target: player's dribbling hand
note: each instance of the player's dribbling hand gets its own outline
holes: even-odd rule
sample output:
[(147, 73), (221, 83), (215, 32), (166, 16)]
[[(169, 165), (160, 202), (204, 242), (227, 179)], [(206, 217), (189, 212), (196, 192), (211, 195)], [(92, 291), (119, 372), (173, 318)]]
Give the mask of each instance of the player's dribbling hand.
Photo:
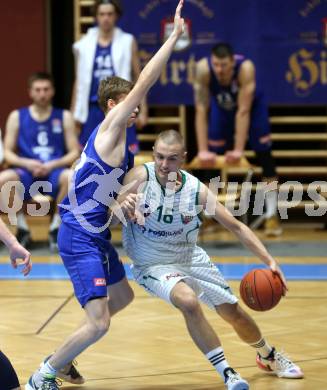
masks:
[(237, 150), (233, 150), (225, 153), (225, 161), (228, 163), (236, 163), (240, 160), (243, 155), (243, 152)]
[(179, 37), (180, 36), (184, 33), (184, 20), (181, 16), (181, 12), (184, 4), (184, 0), (180, 0), (177, 6), (174, 19), (174, 27), (173, 34), (175, 34)]
[(129, 194), (125, 199), (120, 205), (121, 209), (123, 213), (124, 217), (130, 220), (134, 220), (135, 216), (135, 207), (137, 200), (137, 195), (135, 194)]
[(283, 286), (283, 296), (285, 296), (288, 289), (286, 279), (282, 271), (279, 266), (276, 262), (275, 262), (270, 265), (270, 268), (273, 273), (278, 275), (282, 282)]
[[(17, 268), (17, 266), (21, 266), (23, 267), (21, 271), (24, 275), (25, 276), (27, 276), (31, 269), (32, 268), (31, 255), (26, 249), (17, 242), (15, 242), (8, 248), (9, 250), (10, 258), (13, 268)], [(19, 263), (18, 260), (22, 260)]]

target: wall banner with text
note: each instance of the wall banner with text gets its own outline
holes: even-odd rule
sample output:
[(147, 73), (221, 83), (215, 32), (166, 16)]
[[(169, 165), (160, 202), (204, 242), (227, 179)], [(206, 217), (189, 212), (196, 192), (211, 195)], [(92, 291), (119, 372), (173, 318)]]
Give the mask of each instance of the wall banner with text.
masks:
[[(186, 0), (183, 12), (186, 24), (186, 29), (158, 82), (150, 91), (148, 100), (150, 104), (193, 104), (193, 84), (196, 61), (210, 54), (210, 49), (218, 41), (228, 41), (238, 54), (243, 54), (255, 63), (258, 83), (265, 92), (269, 104), (327, 104), (327, 0)], [(173, 27), (173, 16), (177, 0), (123, 0), (124, 14), (120, 22), (121, 27), (135, 36), (138, 42), (142, 66), (146, 63), (169, 35)]]

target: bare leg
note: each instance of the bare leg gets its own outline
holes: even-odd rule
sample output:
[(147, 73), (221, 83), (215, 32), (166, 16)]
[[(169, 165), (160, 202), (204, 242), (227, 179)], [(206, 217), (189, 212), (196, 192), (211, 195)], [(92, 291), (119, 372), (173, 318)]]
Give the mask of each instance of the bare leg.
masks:
[(234, 329), (240, 338), (245, 342), (249, 344), (253, 344), (259, 341), (262, 337), (261, 333), (257, 325), (253, 319), (237, 304), (227, 304), (227, 303), (216, 307), (217, 313), (226, 321), (231, 324)]
[(195, 343), (201, 351), (205, 354), (213, 350), (221, 345), (220, 340), (207, 320), (204, 315), (199, 302), (193, 290), (184, 282), (178, 282), (171, 292), (171, 302), (183, 313), (189, 333)]
[(64, 198), (67, 195), (68, 191), (69, 182), (70, 182), (73, 171), (70, 169), (66, 169), (62, 171), (59, 177), (59, 189), (58, 194), (56, 200), (56, 204), (59, 204)]
[(55, 369), (58, 370), (62, 368), (87, 348), (98, 340), (108, 331), (110, 323), (110, 316), (107, 303), (107, 297), (91, 300), (85, 305), (86, 318), (86, 322), (80, 326), (80, 328), (68, 338), (62, 346), (56, 350), (56, 351), (49, 360), (50, 365)]
[(134, 298), (134, 293), (128, 282), (126, 277), (120, 281), (112, 285), (108, 288), (108, 292), (109, 298), (108, 304), (109, 310), (111, 317), (126, 307), (127, 305), (131, 303)]

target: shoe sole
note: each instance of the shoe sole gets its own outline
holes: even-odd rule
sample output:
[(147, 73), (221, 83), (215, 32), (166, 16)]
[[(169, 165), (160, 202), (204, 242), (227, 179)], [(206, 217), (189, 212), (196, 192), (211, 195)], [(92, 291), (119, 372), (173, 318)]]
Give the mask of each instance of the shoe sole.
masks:
[(28, 384), (30, 383), (27, 383), (24, 388), (26, 390), (34, 390), (36, 389), (32, 387)]
[(77, 379), (72, 379), (71, 377), (59, 372), (57, 372), (57, 378), (58, 378), (66, 382), (77, 385), (83, 384), (85, 383), (85, 379), (82, 377), (81, 377)]
[(265, 230), (264, 234), (266, 235), (264, 236), (271, 237), (278, 237), (282, 235), (283, 231), (282, 229), (278, 229), (274, 230)]
[(259, 361), (256, 361), (256, 363), (259, 369), (260, 369), (264, 372), (269, 375), (276, 376), (280, 378), (291, 379), (301, 379), (305, 376), (304, 375), (302, 372), (297, 374), (291, 375), (279, 375), (269, 367), (266, 366)]
[(236, 385), (232, 387), (231, 390), (249, 390), (249, 386), (248, 383), (244, 381), (245, 382), (241, 383), (243, 382), (235, 384)]

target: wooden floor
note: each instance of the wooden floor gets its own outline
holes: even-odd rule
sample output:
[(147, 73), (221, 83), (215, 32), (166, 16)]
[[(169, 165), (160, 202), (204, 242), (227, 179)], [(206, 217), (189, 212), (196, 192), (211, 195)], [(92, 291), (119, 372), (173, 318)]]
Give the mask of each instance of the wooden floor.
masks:
[[(87, 379), (87, 383), (82, 386), (63, 385), (64, 388), (103, 390), (193, 390), (226, 389), (221, 380), (190, 340), (179, 312), (165, 303), (148, 295), (132, 282), (136, 295), (134, 303), (114, 318), (108, 335), (81, 355), (78, 360), (80, 370)], [(254, 351), (239, 340), (230, 327), (226, 324), (212, 311), (205, 309), (208, 318), (220, 336), (229, 361), (249, 382), (252, 390), (327, 390), (327, 338), (326, 333), (327, 311), (327, 282), (290, 282), (290, 292), (273, 311), (262, 313), (251, 312), (269, 341), (278, 348), (284, 348), (305, 372), (305, 380), (289, 380), (268, 376), (256, 369)], [(14, 363), (22, 383), (25, 383), (31, 373), (45, 356), (53, 351), (64, 338), (74, 330), (82, 318), (83, 314), (75, 299), (71, 297), (72, 291), (69, 281), (0, 281), (1, 295), (0, 345)], [(238, 282), (231, 282), (234, 291), (238, 292)], [(59, 313), (48, 323), (49, 318), (61, 307)]]
[[(213, 390), (226, 389), (221, 379), (193, 344), (186, 330), (182, 317), (178, 311), (167, 304), (150, 296), (131, 281), (136, 297), (134, 301), (127, 309), (113, 318), (109, 334), (78, 357), (79, 369), (88, 381), (83, 386), (63, 385), (66, 389), (105, 390)], [(256, 368), (254, 351), (238, 339), (234, 331), (213, 312), (205, 308), (206, 315), (221, 338), (228, 361), (249, 381), (251, 390), (327, 390), (327, 304), (327, 281), (289, 282), (289, 293), (274, 310), (264, 313), (251, 312), (268, 341), (279, 349), (285, 349), (302, 368), (306, 379), (300, 380), (281, 379), (267, 375)], [(77, 326), (83, 318), (83, 313), (72, 294), (71, 284), (67, 281), (12, 281), (0, 280), (0, 348), (11, 357), (23, 385), (43, 358), (53, 351)], [(327, 242), (327, 231), (312, 228), (301, 231), (287, 228), (282, 237), (272, 241), (294, 240)], [(219, 232), (205, 233), (205, 240), (233, 240), (230, 234)], [(294, 264), (305, 264), (309, 259), (295, 255), (280, 261)], [(58, 256), (46, 256), (32, 259), (36, 262), (58, 263)], [(47, 228), (32, 231), (38, 239), (47, 237)], [(316, 264), (327, 264), (327, 257), (311, 257), (311, 261)], [(239, 282), (230, 282), (237, 296)], [(229, 258), (228, 262), (240, 262), (241, 258)], [(242, 261), (253, 262), (253, 258), (242, 258)], [(116, 232), (116, 240), (120, 240), (120, 233)], [(8, 258), (1, 258), (0, 263), (6, 262)]]

